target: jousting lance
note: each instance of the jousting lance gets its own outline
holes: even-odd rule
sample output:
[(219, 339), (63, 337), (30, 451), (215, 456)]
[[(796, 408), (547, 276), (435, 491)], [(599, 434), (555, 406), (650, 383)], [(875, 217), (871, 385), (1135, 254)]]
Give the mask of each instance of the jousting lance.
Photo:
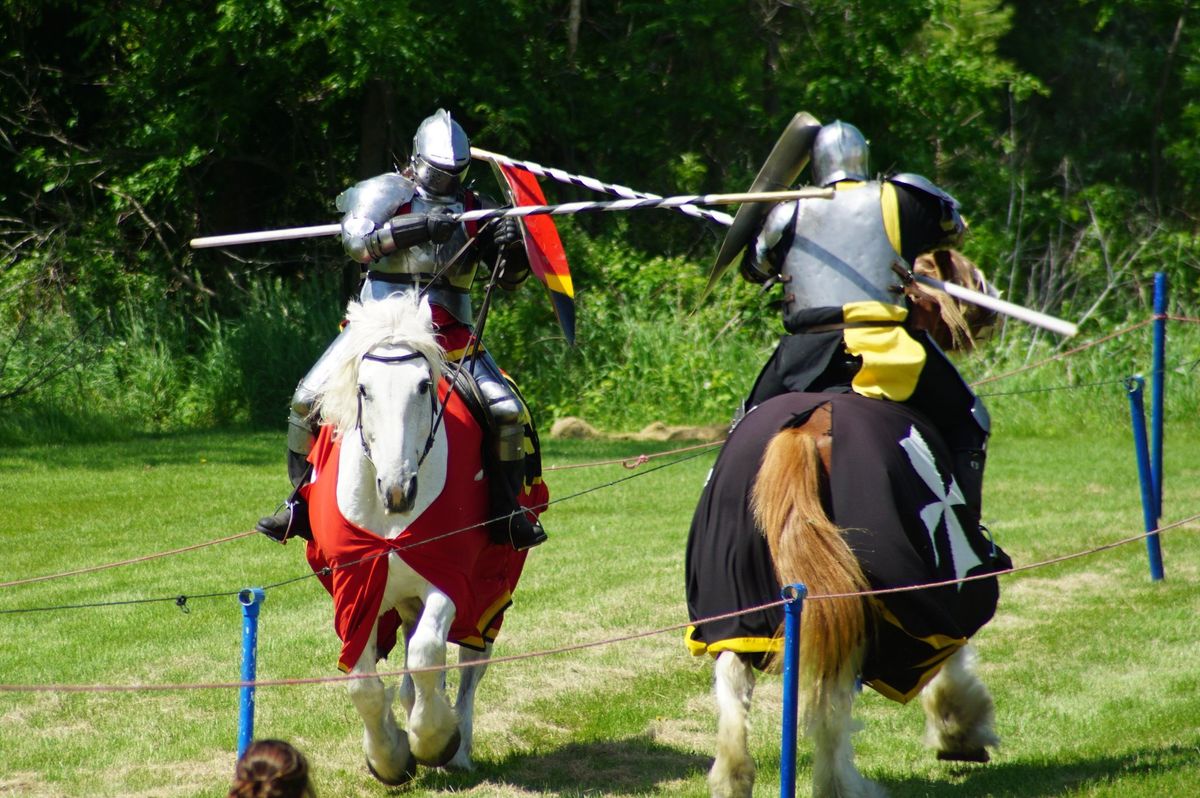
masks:
[[(674, 209), (697, 205), (727, 205), (751, 202), (780, 202), (801, 199), (831, 199), (834, 195), (833, 189), (819, 189), (808, 188), (788, 191), (730, 193), (724, 194), (684, 195), (655, 198), (639, 198), (592, 202), (585, 201), (550, 205), (536, 205), (477, 210), (448, 215), (449, 219), (460, 222), (485, 221), (498, 218), (521, 217), (536, 215), (568, 215), (591, 212), (612, 212), (663, 208)], [(341, 224), (335, 223), (323, 225), (204, 237), (192, 239), (189, 245), (194, 249), (218, 247), (338, 235), (341, 231)]]
[[(607, 212), (661, 208), (678, 209), (700, 205), (725, 205), (752, 202), (778, 202), (813, 198), (832, 199), (834, 190), (807, 188), (788, 191), (755, 192), (632, 198), (601, 202), (576, 202), (553, 205), (521, 206), (470, 211), (451, 215), (452, 219), (462, 222), (537, 215), (567, 215), (589, 212)], [(951, 283), (923, 275), (905, 272), (905, 276), (967, 302), (979, 305), (1068, 337), (1077, 335), (1078, 326), (1065, 320)], [(338, 235), (341, 230), (341, 224), (331, 224), (195, 238), (189, 244), (195, 249), (302, 239)]]
[(942, 291), (956, 298), (994, 311), (1071, 338), (1079, 332), (1077, 325), (1062, 319), (953, 283), (909, 271), (899, 264), (895, 264), (893, 268), (904, 280), (911, 279), (922, 284)]
[[(508, 156), (473, 147), (470, 154), (476, 158), (527, 171), (540, 177), (547, 177), (559, 182), (628, 199), (663, 199), (662, 195), (639, 191), (622, 185), (605, 183), (595, 178), (569, 173), (561, 169), (544, 166), (535, 162), (515, 159)], [(688, 215), (709, 220), (725, 226), (731, 225), (734, 217), (719, 211), (714, 211), (692, 205), (681, 205), (676, 209)]]
[[(910, 279), (943, 291), (957, 299), (975, 304), (1068, 337), (1077, 335), (1078, 329), (1076, 324), (952, 283), (948, 283), (925, 275), (912, 274)], [(604, 183), (594, 178), (569, 173), (561, 169), (543, 166), (535, 162), (516, 159), (472, 146), (471, 153), (473, 157), (528, 171), (540, 177), (547, 177), (557, 181), (629, 199), (660, 199), (660, 195), (640, 191), (624, 186)], [(729, 226), (733, 223), (733, 217), (727, 214), (702, 208), (695, 205), (682, 205), (678, 209), (687, 214)], [(905, 279), (911, 276), (905, 272)]]

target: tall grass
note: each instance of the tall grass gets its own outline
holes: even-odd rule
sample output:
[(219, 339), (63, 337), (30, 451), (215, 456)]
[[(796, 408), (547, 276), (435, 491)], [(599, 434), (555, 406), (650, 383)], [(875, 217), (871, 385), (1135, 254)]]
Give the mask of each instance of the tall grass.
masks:
[[(531, 279), (515, 293), (498, 292), (486, 323), (485, 342), (499, 363), (516, 378), (543, 426), (563, 416), (581, 416), (600, 428), (627, 431), (658, 421), (677, 424), (718, 424), (727, 422), (783, 331), (769, 299), (734, 275), (728, 275), (705, 297), (702, 264), (684, 257), (650, 257), (610, 238), (573, 239), (578, 340), (570, 347), (563, 338), (543, 288)], [(72, 366), (56, 380), (25, 397), (0, 402), (0, 445), (41, 440), (103, 439), (135, 432), (208, 429), (230, 425), (282, 429), (292, 389), (335, 333), (343, 311), (338, 274), (331, 273), (291, 282), (265, 277), (246, 282), (235, 316), (223, 315), (202, 304), (184, 314), (175, 305), (121, 305), (104, 317), (103, 332), (72, 352)], [(1008, 423), (1037, 424), (1040, 417), (1087, 419), (1097, 397), (1122, 391), (1121, 380), (1135, 373), (1149, 374), (1151, 333), (1146, 326), (1060, 360), (1053, 357), (1150, 317), (1148, 309), (1129, 308), (1118, 316), (1094, 316), (1077, 340), (1066, 341), (1010, 321), (987, 345), (957, 360), (968, 381), (980, 381), (979, 393), (1003, 395), (1006, 407), (1020, 407)], [(1168, 339), (1168, 413), (1189, 413), (1200, 398), (1196, 380), (1200, 333), (1196, 325), (1171, 321)], [(78, 325), (60, 312), (45, 318), (41, 337), (16, 342), (0, 365), (0, 394), (56, 351)]]
[[(84, 354), (74, 353), (60, 377), (35, 392), (4, 402), (0, 423), (0, 445), (56, 440), (104, 440), (138, 433), (207, 429), (226, 426), (283, 426), (288, 402), (296, 383), (335, 334), (342, 310), (334, 277), (318, 277), (292, 285), (275, 278), (250, 282), (242, 298), (241, 313), (235, 318), (223, 318), (209, 308), (181, 314), (178, 308), (123, 305), (108, 312), (102, 334)], [(13, 339), (12, 346), (31, 364), (51, 358), (71, 334), (72, 322), (60, 314), (58, 339)], [(17, 384), (21, 376), (21, 362), (13, 361), (0, 374), (1, 384)]]
[[(978, 352), (958, 359), (961, 370), (993, 411), (1002, 414), (1003, 429), (1014, 434), (1046, 434), (1083, 427), (1099, 429), (1115, 423), (1127, 428), (1130, 416), (1128, 379), (1137, 376), (1143, 377), (1145, 413), (1149, 419), (1153, 361), (1152, 327), (1137, 325), (1149, 315), (1104, 329), (1086, 329), (1074, 340), (1050, 340), (1057, 337), (1020, 330), (986, 343)], [(1200, 325), (1168, 321), (1164, 370), (1164, 415), (1169, 419), (1191, 419), (1200, 403)], [(1117, 332), (1110, 340), (1100, 340)]]

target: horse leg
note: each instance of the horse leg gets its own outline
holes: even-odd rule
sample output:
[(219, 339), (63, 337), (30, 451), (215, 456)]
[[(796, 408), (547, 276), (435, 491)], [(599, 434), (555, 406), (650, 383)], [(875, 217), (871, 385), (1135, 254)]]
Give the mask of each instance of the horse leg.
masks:
[(460, 678), (455, 705), (461, 739), (458, 751), (447, 766), (453, 768), (466, 771), (472, 770), (474, 766), (472, 761), (474, 700), (477, 688), (487, 669), (487, 662), (491, 654), (492, 646), (490, 642), (482, 652), (460, 647), (459, 663), (461, 667), (459, 671)]
[(731, 651), (724, 651), (717, 658), (714, 671), (714, 690), (719, 714), (716, 758), (708, 776), (710, 794), (716, 798), (750, 798), (755, 776), (755, 766), (749, 750), (748, 736), (749, 728), (749, 714), (756, 677), (748, 660)]
[(456, 716), (445, 695), (445, 671), (420, 671), (429, 668), (436, 668), (446, 665), (446, 641), (455, 612), (454, 603), (439, 591), (431, 589), (425, 598), (423, 611), (406, 648), (406, 667), (412, 670), (413, 706), (409, 714), (408, 735), (412, 751), (419, 763), (437, 767), (447, 764), (456, 753), (461, 741)]
[(376, 633), (373, 629), (367, 645), (351, 673), (362, 677), (349, 682), (349, 694), (364, 724), (363, 747), (369, 771), (382, 783), (392, 786), (404, 785), (415, 776), (417, 764), (409, 749), (408, 741), (398, 727), (392, 709), (393, 690), (385, 688), (381, 679), (375, 674), (377, 661)]
[(922, 691), (921, 702), (926, 715), (926, 743), (936, 749), (939, 760), (987, 762), (990, 758), (986, 747), (999, 745), (999, 738), (994, 729), (994, 704), (989, 692), (973, 670), (974, 650), (969, 646), (964, 646), (950, 657), (936, 676)]
[(837, 675), (808, 690), (808, 705), (805, 713), (808, 726), (808, 733), (813, 742), (813, 786), (812, 795), (816, 798), (886, 798), (887, 793), (878, 785), (864, 778), (855, 766), (851, 734), (859, 728), (852, 718), (852, 707), (857, 690), (854, 675), (850, 668), (842, 668)]
[[(415, 685), (411, 674), (406, 672), (402, 677), (397, 696), (404, 711), (405, 717), (409, 717), (412, 713), (415, 702)], [(405, 617), (402, 612), (402, 624), (406, 653), (415, 628), (416, 622), (420, 615), (420, 608), (418, 605), (413, 612), (411, 618)]]

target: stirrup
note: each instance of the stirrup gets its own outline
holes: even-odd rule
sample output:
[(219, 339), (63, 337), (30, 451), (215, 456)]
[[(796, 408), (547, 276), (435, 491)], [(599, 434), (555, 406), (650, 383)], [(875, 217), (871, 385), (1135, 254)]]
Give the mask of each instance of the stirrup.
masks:
[(526, 551), (548, 541), (548, 536), (541, 524), (535, 521), (530, 523), (523, 509), (519, 509), (507, 519), (507, 542), (518, 552)]
[(306, 502), (298, 498), (290, 498), (280, 506), (274, 515), (261, 517), (255, 526), (255, 530), (263, 534), (282, 545), (286, 544), (287, 539), (291, 537), (298, 537), (311, 541), (312, 537)]

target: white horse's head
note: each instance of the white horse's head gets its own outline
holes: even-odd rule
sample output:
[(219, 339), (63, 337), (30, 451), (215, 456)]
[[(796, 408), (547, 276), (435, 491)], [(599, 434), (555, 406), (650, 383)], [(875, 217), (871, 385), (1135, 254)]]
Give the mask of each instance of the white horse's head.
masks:
[(347, 311), (347, 329), (341, 351), (344, 357), (318, 392), (316, 406), (323, 423), (333, 424), (344, 446), (360, 445), (374, 470), (379, 501), (386, 513), (404, 513), (412, 510), (417, 493), (417, 474), (432, 445), (438, 408), (437, 387), (444, 368), (444, 355), (435, 338), (429, 305), (409, 293), (363, 304), (351, 301)]

